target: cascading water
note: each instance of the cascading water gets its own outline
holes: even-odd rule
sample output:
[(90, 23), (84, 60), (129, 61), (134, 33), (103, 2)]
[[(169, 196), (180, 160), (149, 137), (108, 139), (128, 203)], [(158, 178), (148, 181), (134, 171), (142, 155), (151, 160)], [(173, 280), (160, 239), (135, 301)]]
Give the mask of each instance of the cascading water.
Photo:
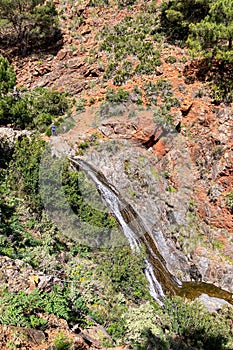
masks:
[(164, 291), (174, 294), (192, 298), (200, 296), (203, 293), (207, 293), (209, 296), (218, 297), (226, 300), (232, 304), (232, 294), (210, 284), (202, 282), (181, 282), (169, 272), (166, 266), (166, 262), (159, 252), (154, 238), (144, 224), (142, 219), (130, 204), (125, 201), (114, 187), (110, 184), (104, 176), (81, 158), (75, 157), (77, 158), (69, 158), (70, 160), (77, 170), (84, 170), (89, 176), (95, 184), (104, 202), (116, 219), (129, 243), (132, 250), (139, 252), (142, 245), (145, 247), (147, 255), (145, 262), (145, 268), (144, 272), (149, 284), (149, 290), (154, 299), (162, 306), (165, 295)]
[[(135, 216), (136, 214), (132, 207), (122, 199), (115, 188), (106, 183), (106, 179), (103, 177), (94, 169), (88, 164), (84, 161), (79, 158), (77, 159), (70, 158), (73, 164), (74, 164), (83, 170), (88, 174), (95, 184), (103, 200), (118, 222), (130, 245), (131, 249), (137, 252), (140, 252), (140, 247), (143, 243), (144, 238), (140, 237), (147, 232), (142, 222), (141, 218), (137, 217), (137, 221), (135, 221)], [(148, 256), (145, 260), (145, 275), (149, 283), (149, 289), (150, 293), (157, 302), (161, 305), (163, 304), (162, 300), (165, 298), (165, 294), (161, 285), (155, 275), (153, 267)], [(160, 261), (158, 256), (156, 256), (157, 262), (161, 265), (163, 261)], [(129, 220), (130, 216), (133, 220)], [(131, 223), (127, 223), (127, 219)], [(133, 226), (133, 230), (129, 225)], [(166, 266), (163, 266), (164, 271)]]

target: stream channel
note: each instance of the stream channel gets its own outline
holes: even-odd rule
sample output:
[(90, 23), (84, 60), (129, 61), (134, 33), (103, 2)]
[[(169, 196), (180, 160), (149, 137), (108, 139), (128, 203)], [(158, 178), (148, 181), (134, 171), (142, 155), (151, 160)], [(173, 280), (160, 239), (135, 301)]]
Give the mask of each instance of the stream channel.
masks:
[(78, 172), (81, 170), (85, 171), (94, 183), (103, 201), (108, 209), (115, 218), (128, 241), (131, 248), (134, 252), (139, 252), (142, 245), (144, 246), (146, 251), (145, 266), (144, 272), (148, 281), (150, 293), (157, 302), (161, 305), (166, 294), (184, 296), (191, 299), (198, 297), (203, 293), (207, 294), (211, 297), (215, 297), (223, 299), (233, 304), (232, 294), (217, 287), (211, 284), (202, 282), (182, 282), (170, 273), (166, 267), (164, 259), (158, 250), (154, 238), (147, 228), (142, 219), (130, 204), (126, 202), (118, 192), (116, 188), (111, 185), (104, 176), (103, 174), (96, 170), (93, 166), (89, 164), (81, 158), (76, 157), (74, 158), (68, 158)]

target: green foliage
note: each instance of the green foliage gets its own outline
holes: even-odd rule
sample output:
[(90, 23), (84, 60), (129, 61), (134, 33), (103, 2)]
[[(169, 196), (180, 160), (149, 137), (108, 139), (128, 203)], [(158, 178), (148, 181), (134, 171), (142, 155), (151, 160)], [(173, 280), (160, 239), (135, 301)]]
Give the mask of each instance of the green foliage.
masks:
[(9, 165), (9, 183), (12, 189), (23, 195), (27, 202), (35, 212), (40, 213), (42, 209), (42, 205), (41, 200), (39, 193), (39, 166), (41, 158), (44, 148), (45, 142), (39, 138), (33, 137), (30, 140), (28, 137), (24, 137), (16, 143), (15, 150), (13, 155), (12, 160)]
[[(45, 320), (39, 316), (39, 313), (44, 312), (54, 314), (71, 322), (76, 322), (80, 321), (80, 311), (84, 312), (86, 309), (85, 305), (79, 293), (77, 292), (75, 297), (72, 301), (69, 294), (69, 289), (55, 286), (53, 291), (49, 292), (43, 292), (37, 289), (28, 294), (24, 292), (19, 292), (15, 294), (12, 294), (6, 291), (2, 293), (0, 304), (0, 323), (31, 328), (40, 328), (47, 324)], [(72, 307), (76, 305), (79, 299), (79, 309), (75, 312)]]
[(145, 92), (145, 96), (148, 101), (148, 105), (156, 106), (159, 98), (162, 102), (162, 104), (154, 108), (154, 117), (155, 123), (158, 123), (164, 125), (168, 122), (171, 126), (173, 123), (173, 118), (170, 112), (172, 107), (178, 107), (180, 103), (178, 99), (173, 96), (173, 92), (171, 82), (165, 79), (161, 78), (162, 79), (158, 79), (156, 83), (150, 82), (144, 85), (143, 88)]
[(233, 213), (233, 191), (226, 194), (226, 205), (229, 210)]
[(119, 103), (126, 102), (129, 100), (129, 92), (122, 89), (121, 88), (117, 90), (109, 88), (108, 88), (106, 92), (106, 101), (111, 102)]
[[(147, 282), (143, 273), (144, 263), (143, 255), (132, 253), (128, 246), (121, 246), (115, 249), (92, 251), (88, 248), (79, 246), (59, 235), (53, 224), (43, 218), (39, 221), (32, 217), (23, 223), (17, 212), (20, 201), (14, 198), (2, 180), (0, 190), (2, 195), (0, 202), (4, 227), (0, 226), (1, 239), (6, 239), (1, 246), (7, 245), (10, 238), (14, 247), (13, 258), (19, 258), (30, 263), (41, 272), (62, 275), (61, 286), (56, 286), (51, 290), (46, 292), (36, 289), (30, 293), (21, 292), (13, 294), (5, 291), (0, 294), (0, 323), (42, 329), (46, 329), (46, 322), (43, 316), (44, 312), (66, 319), (71, 324), (87, 325), (90, 319), (103, 325), (111, 336), (115, 344), (123, 343), (128, 344), (137, 350), (154, 349), (208, 350), (217, 349), (232, 349), (232, 325), (233, 317), (232, 310), (227, 308), (217, 313), (210, 314), (197, 302), (188, 302), (180, 298), (166, 299), (163, 308), (159, 308), (151, 299), (147, 290)], [(67, 168), (64, 168), (64, 186), (67, 186), (67, 194), (70, 198), (70, 202), (76, 205), (79, 199), (76, 195), (77, 185), (76, 175)], [(56, 339), (55, 346), (60, 349), (69, 349), (69, 340), (61, 335)], [(85, 185), (82, 175), (78, 178), (82, 186), (82, 194), (87, 195), (86, 191), (91, 191), (89, 184)], [(33, 238), (25, 231), (29, 228), (33, 232), (40, 232), (41, 240)], [(66, 253), (66, 259), (60, 264), (60, 252)], [(160, 86), (168, 86), (163, 82), (159, 82)], [(12, 246), (9, 242), (8, 249)], [(94, 202), (95, 198), (91, 193)], [(21, 212), (25, 212), (22, 207)]]
[[(64, 165), (62, 179), (63, 190), (64, 190), (66, 197), (72, 209), (75, 213), (79, 217), (81, 221), (87, 222), (94, 227), (98, 227), (104, 229), (110, 230), (115, 227), (117, 227), (115, 220), (110, 216), (106, 210), (99, 210), (92, 207), (94, 199), (99, 200), (96, 196), (96, 189), (94, 184), (90, 182), (86, 183), (86, 178), (84, 173), (80, 173), (76, 171), (70, 171), (68, 163)], [(87, 198), (91, 199), (91, 202), (88, 201)]]
[(40, 47), (58, 38), (58, 18), (56, 8), (52, 1), (36, 0), (22, 0), (18, 1), (10, 0), (0, 0), (0, 18), (2, 21), (2, 40), (8, 44), (6, 45), (13, 45), (18, 44), (23, 54), (27, 52), (28, 48)]
[(163, 2), (161, 9), (161, 28), (166, 34), (169, 40), (173, 42), (180, 41), (184, 44), (186, 40), (189, 47), (194, 56), (199, 55), (209, 58), (215, 57), (228, 62), (232, 61), (233, 53), (232, 49), (233, 31), (232, 27), (233, 19), (233, 4), (231, 0), (219, 0), (215, 1), (201, 0), (172, 0), (168, 2)]
[[(30, 250), (31, 247), (35, 247), (39, 244), (39, 240), (31, 236), (26, 230), (24, 226), (19, 219), (19, 215), (17, 211), (18, 200), (14, 197), (5, 194), (5, 198), (0, 201), (0, 211), (1, 215), (0, 230), (0, 254), (8, 256), (12, 258), (22, 258), (26, 249)], [(3, 185), (0, 188), (0, 193), (4, 192)]]
[(164, 314), (169, 314), (169, 320), (167, 324), (171, 331), (183, 338), (183, 340), (189, 341), (193, 347), (198, 346), (204, 349), (210, 350), (214, 348), (217, 349), (227, 349), (227, 346), (232, 339), (233, 333), (232, 334), (231, 322), (228, 318), (228, 313), (227, 311), (226, 316), (221, 312), (217, 314), (212, 314), (207, 311), (204, 306), (196, 302), (198, 301), (186, 303), (179, 297), (175, 297), (173, 300), (167, 299), (165, 303)]
[(16, 83), (16, 74), (15, 74), (13, 66), (10, 65), (9, 61), (2, 56), (0, 56), (0, 97), (4, 96), (5, 95), (9, 92), (11, 92)]
[[(153, 74), (155, 70), (155, 67), (161, 65), (160, 57), (160, 53), (154, 46), (154, 35), (157, 29), (157, 18), (145, 9), (145, 11), (136, 17), (127, 16), (119, 23), (112, 28), (105, 26), (101, 34), (102, 40), (100, 46), (100, 50), (104, 51), (108, 54), (109, 63), (104, 75), (103, 80), (106, 81), (112, 78), (115, 85), (121, 85), (134, 75), (149, 74)], [(135, 64), (135, 59), (137, 59), (139, 63)]]
[(106, 253), (105, 260), (103, 264), (103, 271), (111, 280), (116, 292), (120, 292), (135, 302), (144, 298), (148, 298), (149, 296), (147, 289), (147, 282), (145, 276), (141, 273), (145, 267), (144, 258), (144, 254), (135, 254), (131, 252), (130, 247), (127, 246), (123, 247), (118, 247), (110, 250)]
[(155, 349), (175, 349), (188, 350), (201, 349), (205, 350), (218, 349), (230, 349), (232, 345), (233, 336), (231, 324), (232, 316), (232, 309), (224, 309), (218, 313), (209, 313), (202, 304), (196, 301), (192, 302), (185, 302), (181, 297), (176, 297), (171, 300), (166, 298), (163, 309), (159, 309), (154, 307), (148, 303), (135, 308), (135, 307), (130, 308), (124, 317), (126, 318), (126, 340), (133, 345), (133, 348), (143, 350), (151, 346)]
[(160, 327), (159, 329), (160, 323), (160, 318), (156, 314), (154, 307), (148, 302), (136, 307), (134, 306), (129, 308), (126, 314), (122, 315), (125, 319), (125, 338), (126, 342), (131, 344), (134, 349), (143, 349), (141, 350), (147, 349), (149, 338), (148, 340), (149, 331), (151, 334), (151, 339), (156, 336), (162, 336), (162, 331)]
[(53, 350), (71, 350), (72, 348), (72, 342), (73, 344), (72, 340), (71, 340), (62, 333), (60, 333), (54, 340), (55, 349)]
[(191, 23), (189, 27), (190, 31), (191, 32), (187, 42), (189, 46), (194, 53), (202, 55), (204, 54), (207, 58), (211, 58), (215, 57), (224, 61), (229, 62), (233, 61), (233, 51), (232, 47), (233, 33), (233, 4), (231, 0), (216, 0), (210, 2), (210, 6), (209, 11), (206, 17), (197, 23)]
[(8, 61), (3, 58), (0, 61), (0, 124), (6, 125), (6, 124), (10, 123), (22, 129), (26, 128), (35, 128), (41, 132), (45, 132), (48, 127), (51, 123), (53, 119), (63, 114), (68, 111), (72, 103), (67, 97), (66, 93), (60, 93), (54, 90), (50, 90), (43, 88), (36, 88), (31, 92), (25, 91), (19, 93), (17, 97), (8, 94), (15, 84), (15, 74), (12, 66), (9, 65)]
[(86, 100), (82, 98), (81, 98), (77, 100), (76, 103), (76, 112), (79, 113), (85, 112), (85, 106)]
[(162, 32), (166, 35), (167, 39), (173, 43), (179, 44), (184, 44), (189, 34), (189, 27), (190, 23), (196, 23), (201, 21), (208, 14), (210, 0), (171, 0), (167, 2), (164, 1), (161, 6), (161, 10), (160, 23)]

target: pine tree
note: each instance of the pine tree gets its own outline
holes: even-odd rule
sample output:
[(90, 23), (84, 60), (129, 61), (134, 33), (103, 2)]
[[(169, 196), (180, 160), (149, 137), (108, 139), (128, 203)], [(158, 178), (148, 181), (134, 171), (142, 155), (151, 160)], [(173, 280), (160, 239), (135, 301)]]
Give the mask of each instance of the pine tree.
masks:
[(38, 0), (0, 0), (0, 20), (2, 35), (2, 39), (10, 45), (17, 44), (24, 53), (30, 46), (33, 47), (43, 45), (47, 39), (47, 41), (51, 40), (58, 33), (58, 18), (56, 8), (52, 1)]
[(16, 83), (16, 74), (15, 74), (13, 66), (11, 66), (7, 59), (3, 58), (5, 57), (0, 56), (0, 97), (2, 97), (12, 90), (14, 86)]
[(215, 0), (211, 1), (209, 13), (203, 20), (196, 24), (192, 23), (189, 27), (191, 33), (188, 38), (187, 43), (190, 47), (191, 51), (194, 55), (199, 54), (209, 58), (214, 58), (220, 59), (227, 62), (233, 61), (233, 51), (232, 47), (233, 33), (233, 0)]
[(171, 0), (169, 1), (164, 1), (161, 6), (161, 16), (160, 20), (162, 30), (170, 41), (173, 42), (177, 40), (182, 42), (186, 41), (189, 34), (189, 27), (190, 23), (197, 23), (201, 21), (208, 13), (210, 0)]

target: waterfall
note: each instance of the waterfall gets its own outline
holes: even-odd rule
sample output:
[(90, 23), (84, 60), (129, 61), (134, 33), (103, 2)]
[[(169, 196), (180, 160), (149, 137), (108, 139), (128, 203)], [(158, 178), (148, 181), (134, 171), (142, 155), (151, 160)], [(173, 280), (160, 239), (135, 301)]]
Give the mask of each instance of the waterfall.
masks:
[(98, 191), (102, 199), (117, 221), (129, 243), (131, 248), (135, 253), (140, 252), (140, 247), (144, 246), (146, 251), (145, 266), (144, 272), (149, 284), (149, 291), (157, 303), (162, 306), (165, 295), (164, 290), (170, 292), (170, 293), (192, 298), (200, 296), (202, 293), (206, 293), (210, 296), (222, 298), (233, 305), (232, 294), (217, 287), (211, 284), (202, 282), (182, 282), (168, 271), (165, 260), (158, 250), (155, 240), (143, 222), (143, 220), (130, 204), (122, 197), (115, 187), (111, 185), (103, 175), (93, 167), (81, 158), (76, 157), (69, 159), (77, 170), (84, 170), (89, 176), (95, 184)]
[[(90, 177), (95, 184), (103, 200), (108, 208), (114, 216), (119, 224), (125, 236), (128, 240), (130, 246), (132, 250), (136, 252), (140, 252), (140, 246), (142, 246), (143, 240), (139, 238), (147, 231), (143, 226), (142, 219), (137, 215), (137, 225), (134, 224), (134, 228), (136, 232), (131, 228), (129, 223), (127, 223), (125, 217), (132, 217), (135, 222), (135, 213), (131, 206), (120, 198), (120, 195), (114, 187), (107, 183), (106, 179), (98, 172), (91, 166), (81, 159), (79, 158), (69, 158), (71, 162), (86, 172)], [(145, 259), (145, 275), (148, 281), (149, 285), (149, 289), (150, 293), (157, 302), (161, 305), (163, 304), (162, 300), (164, 299), (165, 295), (162, 287), (155, 275), (153, 267), (147, 256)], [(140, 232), (140, 227), (143, 232)], [(159, 261), (158, 255), (156, 258)], [(161, 260), (159, 264), (162, 264)], [(162, 269), (165, 269), (164, 265)]]

